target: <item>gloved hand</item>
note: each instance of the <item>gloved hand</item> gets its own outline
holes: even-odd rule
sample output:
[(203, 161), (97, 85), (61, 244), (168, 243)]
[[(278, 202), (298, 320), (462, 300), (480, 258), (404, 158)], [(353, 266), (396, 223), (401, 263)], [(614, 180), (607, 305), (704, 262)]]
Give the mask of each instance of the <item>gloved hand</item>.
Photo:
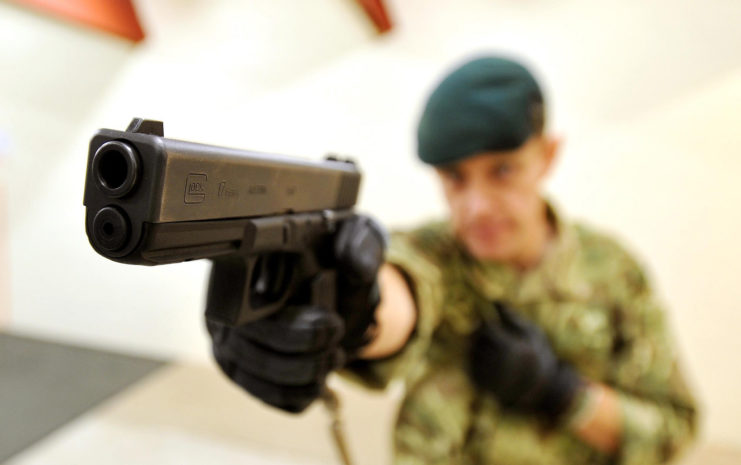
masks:
[(375, 310), (381, 300), (377, 279), (379, 269), (383, 263), (386, 245), (386, 234), (383, 228), (370, 217), (357, 215), (343, 222), (335, 239), (334, 250), (336, 259), (337, 281), (337, 309), (345, 324), (345, 334), (340, 344), (351, 360), (370, 340), (371, 335), (369, 330), (375, 323)]
[(326, 378), (330, 371), (342, 365), (344, 356), (338, 344), (343, 334), (343, 322), (339, 316), (320, 308), (309, 306), (293, 306), (279, 311), (261, 320), (238, 327), (231, 327), (207, 319), (207, 327), (212, 339), (212, 347), (214, 358), (224, 373), (235, 383), (265, 403), (289, 412), (296, 413), (303, 411), (320, 395)]
[(296, 413), (303, 411), (321, 394), (327, 375), (333, 370), (341, 367), (369, 342), (368, 330), (373, 325), (375, 310), (380, 300), (376, 277), (384, 258), (385, 234), (382, 228), (368, 217), (356, 215), (342, 222), (334, 240), (335, 267), (337, 271), (337, 314), (316, 306), (292, 304), (263, 319), (238, 327), (231, 327), (212, 321), (206, 321), (212, 340), (214, 357), (221, 368), (230, 379), (250, 393), (270, 405), (289, 412)]
[(486, 321), (473, 335), (470, 356), (470, 366), (472, 379), (481, 388), (494, 394), (504, 408), (524, 412), (537, 414), (552, 423), (556, 423), (571, 405), (584, 382), (578, 374), (566, 363), (559, 360), (553, 352), (548, 341), (539, 328), (521, 318), (505, 305), (496, 301), (495, 306), (499, 315), (499, 321)]

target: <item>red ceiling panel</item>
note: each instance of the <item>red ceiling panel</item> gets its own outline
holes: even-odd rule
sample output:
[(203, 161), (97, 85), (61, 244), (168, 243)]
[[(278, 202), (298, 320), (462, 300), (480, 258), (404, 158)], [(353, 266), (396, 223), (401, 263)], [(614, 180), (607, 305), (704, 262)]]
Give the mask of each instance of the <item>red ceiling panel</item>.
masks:
[(391, 29), (392, 25), (383, 2), (383, 0), (356, 0), (363, 8), (373, 22), (379, 33), (383, 33), (387, 32)]
[(60, 17), (91, 26), (136, 42), (141, 41), (145, 36), (137, 17), (135, 9), (130, 0), (11, 0), (16, 3), (28, 6), (41, 11), (51, 13)]

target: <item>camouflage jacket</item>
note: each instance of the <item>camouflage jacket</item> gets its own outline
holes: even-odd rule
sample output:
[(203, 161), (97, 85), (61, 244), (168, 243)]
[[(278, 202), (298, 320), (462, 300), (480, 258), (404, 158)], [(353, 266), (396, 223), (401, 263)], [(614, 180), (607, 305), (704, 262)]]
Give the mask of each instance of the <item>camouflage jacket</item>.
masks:
[[(646, 465), (666, 462), (691, 441), (696, 429), (696, 406), (680, 372), (664, 313), (654, 298), (640, 265), (613, 240), (582, 225), (564, 223), (550, 210), (559, 233), (538, 267), (522, 273), (505, 266), (473, 260), (452, 236), (448, 223), (433, 223), (408, 232), (394, 233), (386, 260), (400, 268), (410, 280), (419, 312), (416, 330), (403, 350), (392, 358), (356, 365), (349, 375), (367, 386), (382, 388), (395, 376), (404, 379), (406, 388), (394, 432), (394, 463), (402, 465), (433, 464), (561, 464), (565, 465), (617, 463)], [(468, 336), (481, 320), (493, 316), (492, 300), (503, 299), (544, 330), (557, 356), (568, 362), (587, 378), (610, 386), (618, 392), (623, 427), (621, 446), (618, 455), (608, 458), (572, 435), (565, 427), (545, 430), (535, 417), (501, 411), (490, 394), (476, 391), (466, 372)]]

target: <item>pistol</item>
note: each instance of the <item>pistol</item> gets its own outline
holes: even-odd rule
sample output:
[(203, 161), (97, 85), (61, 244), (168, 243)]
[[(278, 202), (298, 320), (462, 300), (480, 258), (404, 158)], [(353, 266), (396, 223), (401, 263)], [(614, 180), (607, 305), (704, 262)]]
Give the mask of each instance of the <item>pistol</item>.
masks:
[(332, 240), (341, 222), (353, 215), (362, 176), (354, 162), (331, 157), (317, 162), (290, 157), (164, 138), (163, 122), (134, 118), (125, 131), (101, 129), (90, 140), (85, 185), (86, 231), (90, 244), (97, 253), (116, 262), (141, 265), (160, 265), (207, 258), (212, 262), (206, 306), (206, 318), (232, 326), (242, 325), (267, 316), (293, 301), (320, 306), (335, 311), (336, 273), (333, 264)]

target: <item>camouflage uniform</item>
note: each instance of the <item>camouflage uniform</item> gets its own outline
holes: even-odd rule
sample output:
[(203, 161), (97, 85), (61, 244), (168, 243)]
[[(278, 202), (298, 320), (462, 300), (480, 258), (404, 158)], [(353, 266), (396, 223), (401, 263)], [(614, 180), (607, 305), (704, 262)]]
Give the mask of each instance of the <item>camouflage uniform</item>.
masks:
[[(644, 465), (665, 462), (690, 441), (696, 430), (696, 405), (682, 377), (662, 309), (657, 305), (640, 266), (616, 242), (582, 225), (563, 223), (550, 207), (549, 212), (559, 233), (538, 267), (523, 274), (503, 265), (476, 261), (454, 239), (447, 223), (428, 224), (413, 231), (393, 234), (387, 260), (402, 269), (412, 283), (419, 312), (417, 328), (403, 351), (392, 358), (356, 366), (350, 376), (370, 386), (382, 388), (394, 377), (403, 377), (406, 387), (394, 434), (395, 463), (401, 465), (432, 464), (562, 464), (567, 465), (612, 463)], [(468, 336), (482, 318), (493, 317), (492, 300), (503, 299), (544, 330), (556, 354), (587, 378), (611, 386), (618, 392), (623, 424), (622, 443), (617, 457), (606, 457), (576, 438), (564, 427), (547, 429), (534, 417), (500, 410), (492, 395), (476, 391), (466, 372)]]

